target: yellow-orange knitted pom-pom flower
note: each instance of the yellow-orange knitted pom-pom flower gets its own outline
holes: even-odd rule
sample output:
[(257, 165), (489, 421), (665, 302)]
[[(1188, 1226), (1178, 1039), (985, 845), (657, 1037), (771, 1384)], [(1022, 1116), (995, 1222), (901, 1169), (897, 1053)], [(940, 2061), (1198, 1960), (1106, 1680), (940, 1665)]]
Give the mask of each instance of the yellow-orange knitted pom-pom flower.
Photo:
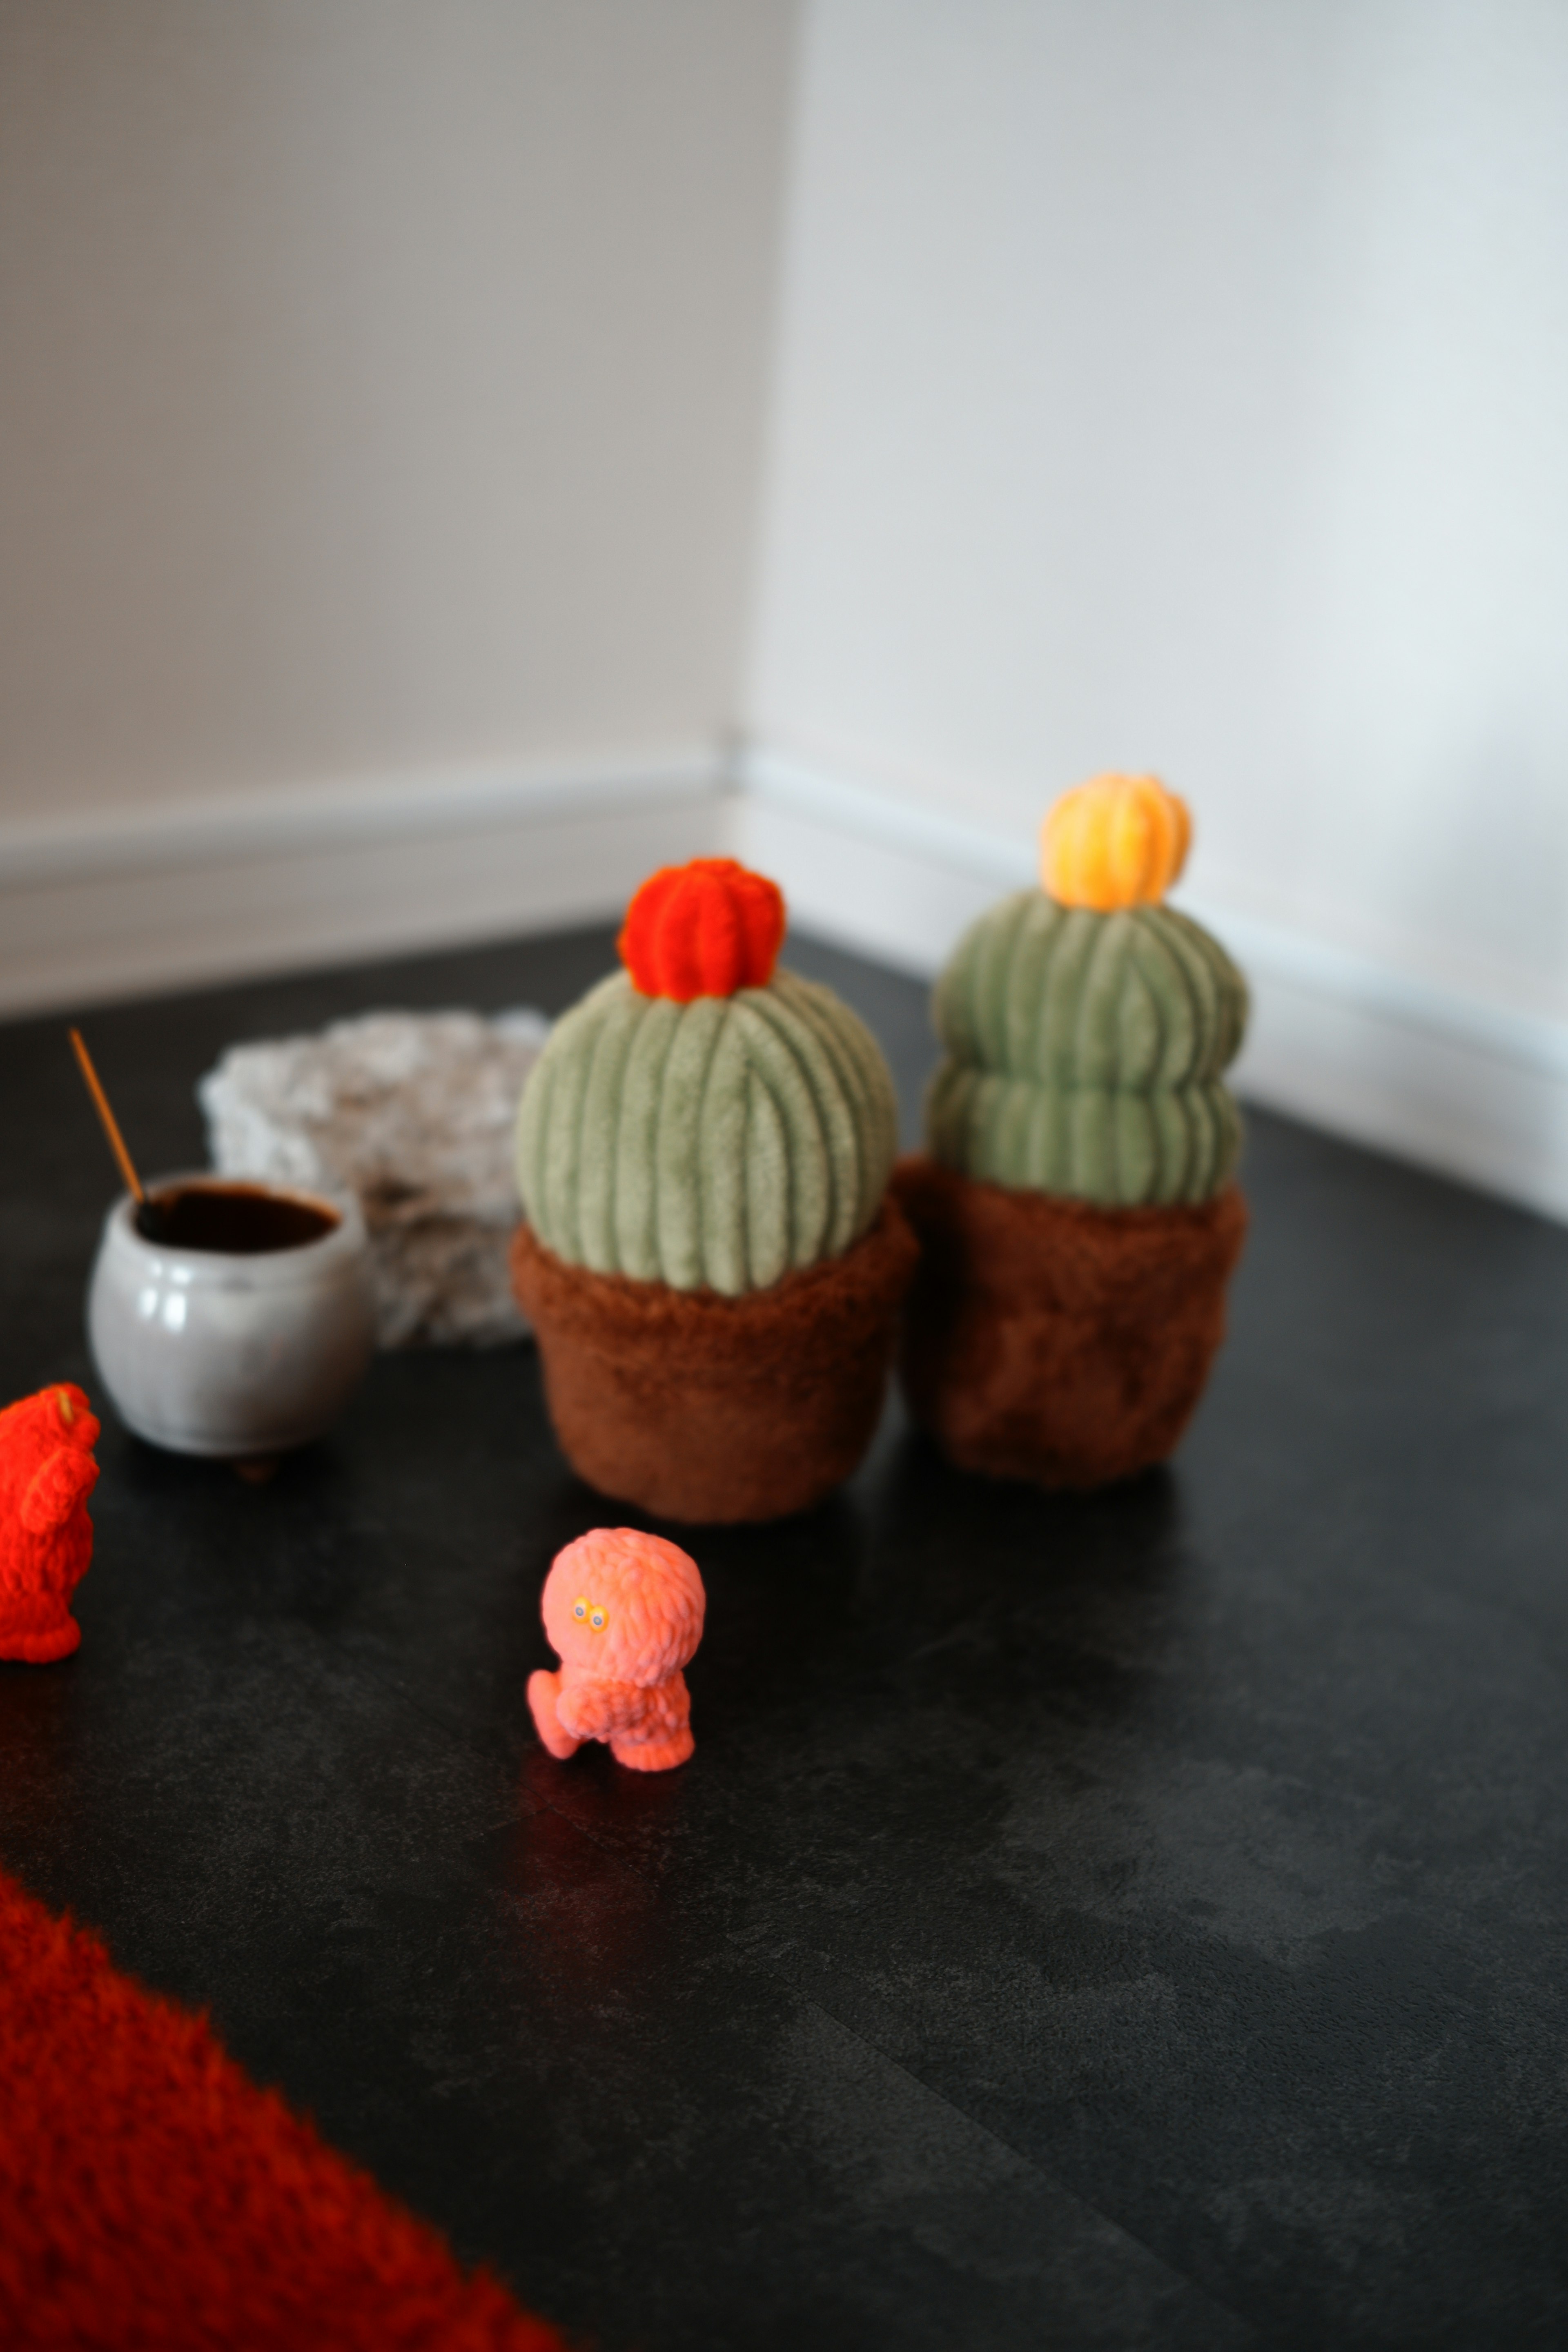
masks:
[(1107, 773), (1063, 794), (1048, 812), (1041, 829), (1041, 879), (1046, 893), (1062, 905), (1107, 911), (1161, 900), (1182, 871), (1191, 837), (1191, 821), (1184, 803), (1153, 777)]

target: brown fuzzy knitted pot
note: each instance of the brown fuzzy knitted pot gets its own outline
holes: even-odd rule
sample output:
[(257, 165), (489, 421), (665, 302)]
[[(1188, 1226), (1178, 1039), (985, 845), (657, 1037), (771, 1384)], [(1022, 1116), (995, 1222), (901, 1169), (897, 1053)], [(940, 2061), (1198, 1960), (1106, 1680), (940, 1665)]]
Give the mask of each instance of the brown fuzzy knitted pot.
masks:
[(666, 1518), (708, 1524), (771, 1519), (810, 1507), (850, 1474), (864, 1455), (879, 1417), (894, 1348), (898, 1310), (914, 1269), (918, 1247), (903, 1216), (889, 1198), (871, 1229), (844, 1254), (739, 1297), (594, 1273), (564, 1263), (521, 1225), (510, 1246), (513, 1286), (539, 1339), (550, 1413), (561, 1447), (579, 1475), (603, 1492)]
[(959, 1467), (1054, 1487), (1090, 1488), (1131, 1475), (1168, 1457), (1192, 1413), (1225, 1332), (1225, 1288), (1243, 1245), (1248, 1212), (1234, 1183), (1203, 1205), (1119, 1210), (976, 1181), (919, 1155), (899, 1163), (893, 1188), (921, 1244), (922, 1259), (906, 1317), (900, 1372), (913, 1414)]

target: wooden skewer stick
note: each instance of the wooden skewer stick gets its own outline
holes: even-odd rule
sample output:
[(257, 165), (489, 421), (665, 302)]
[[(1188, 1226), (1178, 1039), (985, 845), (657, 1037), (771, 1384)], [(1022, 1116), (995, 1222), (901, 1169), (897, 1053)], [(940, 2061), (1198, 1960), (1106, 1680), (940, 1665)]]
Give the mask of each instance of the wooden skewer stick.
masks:
[(68, 1033), (82, 1074), (122, 1176), (138, 1204), (144, 1206), (146, 1196), (84, 1042), (78, 1028), (71, 1027)]

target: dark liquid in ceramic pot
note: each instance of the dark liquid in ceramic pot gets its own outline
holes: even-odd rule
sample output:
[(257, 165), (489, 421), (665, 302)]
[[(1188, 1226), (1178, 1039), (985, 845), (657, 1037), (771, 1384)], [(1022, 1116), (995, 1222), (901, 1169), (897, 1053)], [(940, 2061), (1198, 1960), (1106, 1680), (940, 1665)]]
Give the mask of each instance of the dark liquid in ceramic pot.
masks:
[(136, 1215), (136, 1226), (143, 1237), (174, 1248), (233, 1255), (253, 1255), (294, 1248), (319, 1240), (334, 1230), (341, 1220), (331, 1210), (256, 1186), (237, 1183), (179, 1186), (151, 1195)]

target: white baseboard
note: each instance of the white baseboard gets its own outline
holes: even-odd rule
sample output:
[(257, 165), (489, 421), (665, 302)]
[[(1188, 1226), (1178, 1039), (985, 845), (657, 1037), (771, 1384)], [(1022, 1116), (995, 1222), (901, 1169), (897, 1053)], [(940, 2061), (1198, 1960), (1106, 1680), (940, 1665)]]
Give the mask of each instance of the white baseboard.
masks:
[[(1003, 892), (1034, 878), (1034, 845), (910, 803), (773, 749), (751, 746), (728, 763), (715, 747), (551, 771), (484, 770), (143, 810), (95, 823), (0, 824), (0, 1013), (79, 1006), (108, 998), (614, 917), (649, 869), (695, 856), (734, 852), (779, 878), (798, 925), (923, 977), (934, 973), (966, 924)], [(1562, 1218), (1568, 1218), (1568, 1025), (1472, 996), (1227, 906), (1184, 898), (1235, 951), (1254, 983), (1255, 1019), (1236, 1077), (1241, 1094)]]
[(733, 834), (737, 856), (779, 880), (795, 919), (806, 929), (923, 978), (933, 976), (963, 929), (1000, 895), (1032, 879), (1034, 862), (1028, 847), (890, 798), (777, 752), (747, 746), (737, 757)]
[[(1238, 1094), (1354, 1139), (1476, 1184), (1557, 1218), (1568, 1218), (1568, 1024), (1474, 997), (1287, 928), (1186, 894), (1181, 901), (1224, 940), (1247, 972), (1255, 1000), (1247, 1044), (1234, 1073)], [(770, 748), (751, 746), (739, 757), (738, 851), (778, 878), (799, 924), (925, 976), (934, 973), (968, 922), (1005, 890), (1027, 886), (1037, 874), (1033, 840), (1005, 837), (884, 794)]]
[(714, 748), (633, 761), (539, 772), (484, 770), (145, 809), (113, 819), (0, 824), (0, 1011), (15, 1013), (79, 1005), (170, 987), (334, 962), (370, 953), (447, 945), (616, 915), (650, 867), (720, 849), (729, 823), (721, 755)]

